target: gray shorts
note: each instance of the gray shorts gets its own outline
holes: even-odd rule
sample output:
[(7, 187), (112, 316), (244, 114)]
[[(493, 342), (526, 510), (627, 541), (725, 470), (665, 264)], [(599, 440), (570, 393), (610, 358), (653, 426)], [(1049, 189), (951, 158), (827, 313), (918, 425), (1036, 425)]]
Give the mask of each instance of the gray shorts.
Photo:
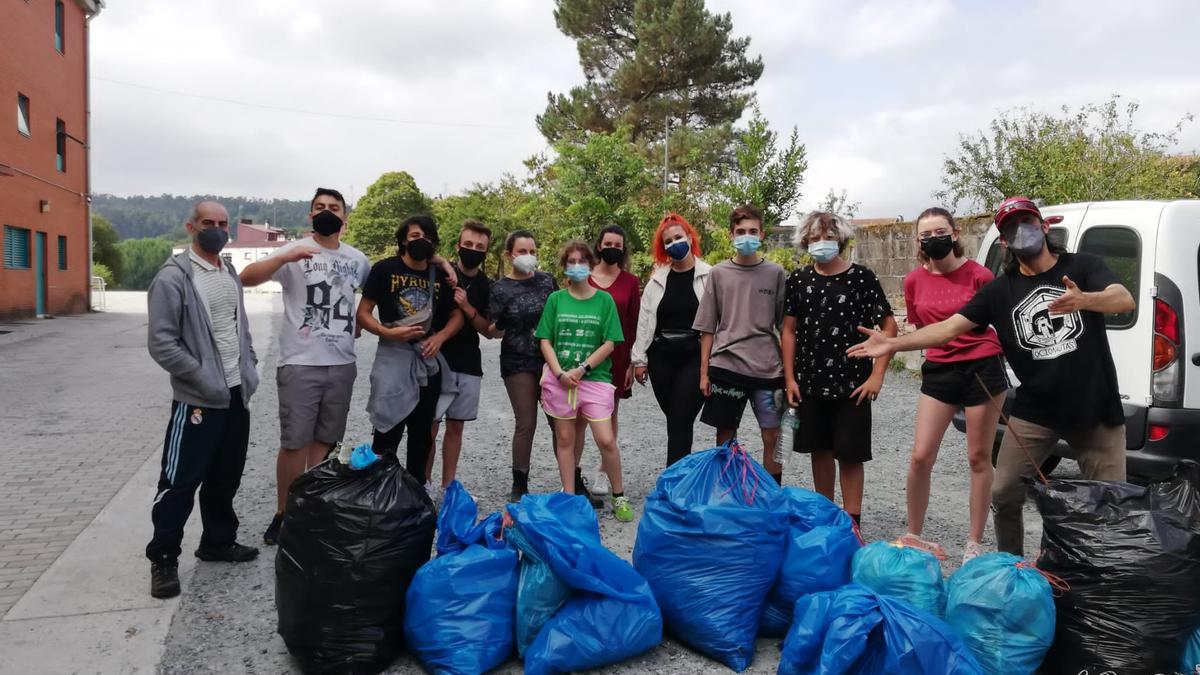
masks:
[(315, 441), (330, 444), (338, 443), (344, 436), (354, 383), (357, 373), (356, 363), (330, 366), (284, 365), (277, 369), (281, 448), (300, 449)]
[(448, 371), (443, 381), (443, 388), (438, 400), (435, 415), (435, 422), (442, 422), (443, 418), (456, 421), (471, 421), (477, 418), (480, 397), (482, 377)]

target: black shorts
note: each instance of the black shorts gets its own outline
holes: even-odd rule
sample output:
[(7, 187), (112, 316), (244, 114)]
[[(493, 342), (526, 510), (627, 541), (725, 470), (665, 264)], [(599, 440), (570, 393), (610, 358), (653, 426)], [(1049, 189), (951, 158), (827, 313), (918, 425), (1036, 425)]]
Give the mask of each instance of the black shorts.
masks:
[(710, 368), (710, 395), (705, 401), (700, 419), (702, 423), (719, 429), (738, 430), (747, 402), (749, 402), (759, 425), (760, 429), (779, 429), (783, 410), (783, 390), (773, 382), (767, 381), (759, 383), (754, 387), (747, 386), (747, 382), (736, 382), (723, 378), (719, 369), (716, 374)]
[(922, 378), (921, 393), (944, 403), (957, 406), (970, 407), (986, 404), (989, 398), (1000, 395), (996, 403), (1003, 404), (1003, 394), (1009, 386), (1006, 370), (1002, 360), (998, 355), (969, 361), (936, 363), (926, 360), (922, 366)]
[(839, 462), (862, 463), (872, 460), (871, 443), (871, 400), (864, 400), (860, 405), (852, 398), (829, 400), (813, 399), (805, 398), (798, 409), (799, 423), (795, 438), (794, 447), (795, 452), (808, 453), (816, 451), (831, 451)]

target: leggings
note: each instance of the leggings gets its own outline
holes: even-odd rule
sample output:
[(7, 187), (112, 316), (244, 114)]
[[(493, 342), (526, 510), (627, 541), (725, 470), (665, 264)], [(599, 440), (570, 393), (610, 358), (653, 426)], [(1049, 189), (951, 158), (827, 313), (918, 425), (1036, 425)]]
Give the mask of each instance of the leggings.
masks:
[(686, 456), (692, 451), (694, 423), (705, 401), (699, 388), (700, 374), (699, 353), (689, 350), (682, 353), (672, 353), (653, 347), (649, 350), (647, 368), (653, 391), (660, 407), (666, 416), (667, 436), (667, 467)]
[(405, 469), (421, 483), (425, 483), (425, 474), (428, 457), (433, 442), (431, 432), (437, 405), (441, 390), (441, 374), (431, 376), (427, 385), (419, 389), (419, 399), (417, 405), (407, 417), (388, 431), (374, 430), (373, 449), (379, 454), (396, 452), (406, 430), (408, 435)]
[(512, 439), (512, 469), (529, 473), (533, 441), (536, 425), (540, 395), (540, 373), (523, 372), (510, 375), (503, 378), (514, 416), (515, 424)]

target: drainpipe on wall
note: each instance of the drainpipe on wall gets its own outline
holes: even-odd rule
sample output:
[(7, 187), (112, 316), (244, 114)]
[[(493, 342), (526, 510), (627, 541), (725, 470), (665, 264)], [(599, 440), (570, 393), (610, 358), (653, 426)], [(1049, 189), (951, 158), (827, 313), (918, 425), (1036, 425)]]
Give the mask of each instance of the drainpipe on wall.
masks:
[(86, 282), (87, 294), (87, 312), (93, 311), (92, 285), (93, 275), (93, 248), (91, 174), (92, 165), (91, 142), (90, 77), (90, 22), (99, 14), (103, 7), (103, 0), (95, 0), (91, 5), (92, 10), (86, 14), (84, 31), (85, 71), (85, 136), (86, 140), (85, 197), (87, 208), (87, 276)]

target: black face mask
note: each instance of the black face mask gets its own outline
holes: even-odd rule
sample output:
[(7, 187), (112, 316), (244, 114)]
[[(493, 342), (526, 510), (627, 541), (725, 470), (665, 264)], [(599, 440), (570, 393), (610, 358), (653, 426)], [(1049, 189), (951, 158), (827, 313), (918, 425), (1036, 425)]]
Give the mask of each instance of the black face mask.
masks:
[(428, 239), (420, 238), (421, 239), (410, 240), (405, 243), (405, 250), (401, 253), (405, 253), (415, 261), (419, 262), (427, 260), (433, 256), (434, 250), (433, 244)]
[(479, 267), (484, 261), (486, 256), (486, 252), (460, 247), (458, 252), (459, 261), (463, 268), (468, 269), (474, 269)]
[(229, 234), (227, 230), (216, 227), (201, 230), (197, 233), (196, 240), (203, 251), (212, 254), (219, 254), (229, 239)]
[(604, 248), (599, 251), (599, 256), (603, 262), (612, 265), (620, 264), (624, 257), (624, 250), (611, 247), (609, 248)]
[(324, 236), (330, 236), (340, 231), (343, 223), (340, 217), (330, 211), (321, 211), (312, 217), (312, 226), (314, 231), (318, 234)]
[(921, 250), (933, 260), (941, 260), (948, 256), (953, 249), (954, 243), (951, 235), (945, 235), (941, 236), (933, 236), (920, 241)]

